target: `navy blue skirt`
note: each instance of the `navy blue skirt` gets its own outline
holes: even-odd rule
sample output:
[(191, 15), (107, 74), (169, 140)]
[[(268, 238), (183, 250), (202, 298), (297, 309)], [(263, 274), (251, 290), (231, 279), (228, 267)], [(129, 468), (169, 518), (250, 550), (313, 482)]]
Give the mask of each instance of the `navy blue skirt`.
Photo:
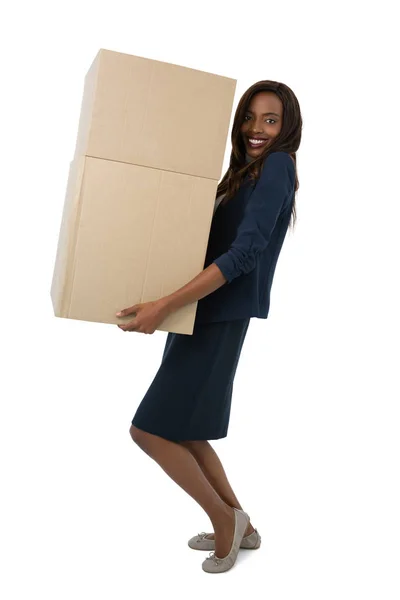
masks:
[(250, 318), (220, 322), (202, 323), (195, 322), (192, 336), (168, 332), (161, 364), (148, 390), (138, 407), (132, 420), (132, 424), (145, 431), (173, 441), (200, 440), (212, 440), (226, 437), (228, 429), (234, 378), (242, 347), (247, 331)]

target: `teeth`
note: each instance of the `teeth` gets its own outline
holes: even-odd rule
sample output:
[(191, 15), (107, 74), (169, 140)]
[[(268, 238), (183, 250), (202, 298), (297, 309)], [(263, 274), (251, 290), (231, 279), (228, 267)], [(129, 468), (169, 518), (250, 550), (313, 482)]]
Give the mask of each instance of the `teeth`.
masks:
[(249, 139), (250, 143), (254, 144), (258, 144), (259, 145), (265, 142), (267, 140), (261, 140)]

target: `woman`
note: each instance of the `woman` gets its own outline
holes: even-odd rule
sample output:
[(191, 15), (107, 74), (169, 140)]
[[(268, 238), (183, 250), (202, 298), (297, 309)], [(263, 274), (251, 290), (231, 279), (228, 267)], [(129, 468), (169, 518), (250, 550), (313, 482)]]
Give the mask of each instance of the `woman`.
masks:
[(291, 89), (284, 84), (272, 81), (260, 81), (249, 88), (239, 101), (231, 134), (232, 150), (229, 167), (218, 187), (204, 270), (191, 281), (176, 292), (157, 301), (138, 304), (119, 312), (117, 317), (136, 313), (135, 319), (118, 327), (125, 330), (152, 334), (171, 312), (199, 300), (194, 327), (193, 335), (168, 333), (161, 365), (133, 418), (130, 433), (136, 444), (159, 464), (170, 477), (200, 504), (211, 520), (214, 531), (211, 535), (204, 532), (188, 540), (191, 548), (213, 550), (201, 565), (206, 572), (224, 572), (233, 566), (240, 548), (259, 548), (261, 537), (242, 508), (229, 483), (220, 460), (208, 440), (227, 437), (233, 382), (240, 354), (251, 317), (268, 318), (271, 286), (277, 260), (292, 216), (296, 221), (295, 194), (299, 186), (296, 171), (296, 154), (301, 138), (302, 120), (298, 101)]

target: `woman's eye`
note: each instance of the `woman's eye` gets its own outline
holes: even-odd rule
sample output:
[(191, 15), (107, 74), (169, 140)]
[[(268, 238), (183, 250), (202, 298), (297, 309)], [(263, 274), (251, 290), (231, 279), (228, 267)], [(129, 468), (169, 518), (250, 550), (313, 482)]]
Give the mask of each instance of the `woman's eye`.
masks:
[[(245, 115), (244, 119), (246, 122), (247, 118), (251, 118), (250, 115)], [(273, 123), (277, 122), (273, 119), (265, 119), (268, 121), (272, 121)]]

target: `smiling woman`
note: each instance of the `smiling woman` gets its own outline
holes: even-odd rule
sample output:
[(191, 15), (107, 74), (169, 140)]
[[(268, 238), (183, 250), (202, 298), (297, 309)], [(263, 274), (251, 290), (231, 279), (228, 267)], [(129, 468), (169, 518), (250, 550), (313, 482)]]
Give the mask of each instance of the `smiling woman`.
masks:
[[(251, 317), (267, 318), (269, 310), (269, 296), (276, 265), (294, 207), (297, 180), (295, 154), (300, 142), (302, 122), (298, 103), (293, 91), (282, 83), (261, 80), (248, 89), (239, 102), (235, 115), (232, 132), (232, 149), (229, 166), (216, 191), (216, 203), (220, 199), (213, 215), (203, 271), (168, 298), (171, 311), (199, 299), (193, 335), (186, 335), (169, 332), (158, 371), (133, 416), (130, 433), (135, 443), (157, 462), (174, 481), (196, 500), (209, 516), (215, 532), (215, 539), (205, 535), (189, 539), (189, 547), (197, 549), (216, 548), (201, 566), (205, 572), (223, 572), (233, 567), (240, 547), (259, 548), (261, 538), (242, 509), (228, 481), (220, 460), (208, 441), (227, 437), (235, 375)], [(152, 328), (157, 321), (157, 307), (146, 304), (138, 307), (137, 322)]]
[[(302, 119), (298, 100), (290, 88), (284, 84), (276, 81), (263, 80), (256, 83), (245, 92), (239, 102), (235, 114), (231, 137), (232, 143), (232, 150), (229, 167), (218, 186), (217, 196), (225, 195), (222, 202), (223, 206), (238, 193), (239, 189), (246, 180), (258, 181), (263, 164), (268, 155), (274, 152), (284, 152), (288, 154), (295, 168), (295, 192), (299, 186), (296, 165), (296, 152), (301, 142)], [(246, 152), (253, 160), (249, 166), (243, 164), (243, 157)], [(293, 226), (296, 220), (296, 208), (294, 200), (292, 206)]]

